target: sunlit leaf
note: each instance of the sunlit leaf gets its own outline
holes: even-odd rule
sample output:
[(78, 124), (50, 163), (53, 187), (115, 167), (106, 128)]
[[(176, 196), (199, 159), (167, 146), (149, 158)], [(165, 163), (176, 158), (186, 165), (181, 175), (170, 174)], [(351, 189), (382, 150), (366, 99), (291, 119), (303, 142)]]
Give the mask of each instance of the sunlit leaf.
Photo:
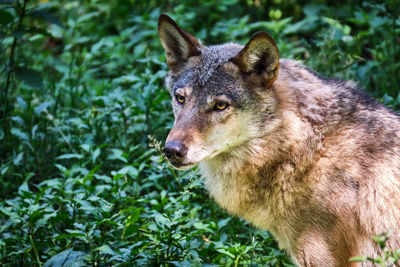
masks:
[(38, 115), (46, 110), (47, 110), (47, 108), (53, 103), (49, 102), (44, 102), (42, 103), (36, 107), (35, 106), (34, 112)]
[(354, 256), (356, 257), (352, 257), (348, 260), (351, 262), (363, 262), (367, 260), (367, 256)]
[(29, 141), (29, 137), (26, 133), (21, 131), (20, 129), (16, 128), (11, 128), (11, 134), (15, 135), (16, 136), (22, 140), (27, 141)]
[(76, 267), (83, 266), (87, 266), (87, 264), (85, 258), (86, 254), (83, 252), (79, 251), (75, 251), (74, 252), (72, 248), (67, 250), (66, 250), (55, 255), (46, 262), (43, 266), (44, 267), (57, 267), (72, 266)]
[(79, 159), (83, 158), (83, 155), (78, 154), (74, 153), (70, 153), (68, 154), (64, 154), (60, 156), (59, 156), (55, 159)]
[(111, 247), (107, 245), (103, 245), (99, 247), (94, 250), (98, 251), (102, 254), (114, 255), (116, 253), (110, 248)]

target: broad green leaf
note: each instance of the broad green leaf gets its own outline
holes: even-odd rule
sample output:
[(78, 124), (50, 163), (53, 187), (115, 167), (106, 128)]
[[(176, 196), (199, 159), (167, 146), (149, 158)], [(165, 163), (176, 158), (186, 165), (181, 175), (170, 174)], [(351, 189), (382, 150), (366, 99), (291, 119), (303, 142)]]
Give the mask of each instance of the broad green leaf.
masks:
[(84, 14), (85, 15), (79, 16), (79, 17), (77, 21), (79, 23), (88, 21), (100, 15), (100, 12), (99, 12), (95, 11), (97, 12), (92, 12)]
[(106, 212), (110, 212), (112, 209), (114, 205), (111, 203), (110, 203), (103, 199), (100, 199), (99, 204), (100, 202), (100, 206), (102, 210), (102, 211)]
[(228, 217), (228, 218), (221, 220), (218, 222), (218, 228), (220, 229), (228, 224), (232, 219)]
[(159, 213), (155, 213), (157, 214), (154, 214), (154, 218), (157, 224), (161, 226), (168, 225), (170, 221), (170, 220), (163, 215)]
[(85, 261), (86, 254), (83, 252), (79, 251), (75, 251), (74, 252), (72, 248), (69, 249), (64, 251), (57, 254), (48, 260), (43, 266), (44, 267), (64, 267), (68, 266), (73, 267), (87, 266), (86, 259)]
[(83, 182), (85, 185), (87, 181), (92, 181), (94, 174), (100, 169), (100, 165), (96, 165), (93, 169), (91, 169), (89, 173), (84, 177)]
[(196, 229), (203, 230), (209, 230), (208, 226), (205, 224), (199, 221), (197, 221), (193, 223), (193, 225)]
[(138, 171), (137, 168), (136, 168), (132, 166), (126, 166), (124, 167), (117, 172), (120, 174), (125, 175), (127, 174), (133, 178), (134, 178), (138, 175)]
[(49, 224), (49, 220), (52, 218), (56, 217), (57, 215), (57, 211), (55, 211), (53, 212), (44, 214), (42, 218), (38, 219), (36, 222), (36, 229), (41, 228), (39, 227), (45, 226)]
[(0, 205), (0, 212), (4, 213), (5, 215), (9, 216), (10, 220), (14, 222), (14, 223), (18, 223), (21, 222), (21, 218), (18, 213), (14, 212), (11, 207), (1, 207)]
[(136, 223), (138, 220), (142, 211), (142, 209), (138, 208), (136, 209), (135, 209), (133, 213), (129, 215), (125, 222), (126, 226), (130, 226)]
[(127, 163), (127, 158), (126, 160), (125, 155), (124, 151), (123, 151), (119, 149), (111, 149), (112, 154), (107, 157), (107, 159), (112, 160), (119, 160), (123, 162), (123, 163)]
[(87, 144), (81, 144), (80, 147), (86, 152), (90, 152), (91, 146)]
[(9, 165), (7, 164), (2, 165), (4, 166), (0, 166), (0, 173), (1, 175), (5, 175), (6, 174), (9, 167)]
[(60, 164), (55, 164), (54, 166), (58, 169), (63, 173), (67, 171), (67, 168), (64, 166)]
[(17, 97), (17, 100), (16, 98), (19, 107), (24, 110), (27, 109), (27, 104), (25, 100), (21, 97)]
[(51, 102), (44, 102), (42, 103), (36, 107), (35, 106), (34, 112), (38, 115), (44, 111), (48, 109), (47, 108), (53, 103)]
[(223, 254), (227, 255), (232, 258), (235, 258), (235, 255), (228, 251), (224, 249), (220, 248), (221, 249), (217, 249), (217, 251)]
[(23, 158), (24, 152), (20, 152), (13, 160), (13, 164), (16, 165), (20, 165), (22, 160), (23, 160)]
[(15, 135), (16, 136), (22, 140), (25, 141), (29, 141), (29, 137), (26, 133), (21, 131), (20, 129), (16, 128), (11, 128), (11, 134)]
[(92, 155), (93, 162), (95, 163), (97, 159), (101, 153), (101, 149), (97, 148), (98, 149), (95, 149)]
[(94, 250), (101, 252), (99, 253), (103, 254), (114, 255), (117, 254), (107, 245), (103, 245), (99, 247)]
[(24, 192), (30, 192), (27, 182), (25, 182), (19, 187), (18, 192), (20, 194), (22, 194)]

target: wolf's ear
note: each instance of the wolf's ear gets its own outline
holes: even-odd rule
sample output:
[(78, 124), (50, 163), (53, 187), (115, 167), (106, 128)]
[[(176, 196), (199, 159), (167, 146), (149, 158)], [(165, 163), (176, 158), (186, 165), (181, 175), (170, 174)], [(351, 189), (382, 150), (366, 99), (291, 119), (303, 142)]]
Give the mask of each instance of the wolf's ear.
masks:
[(243, 73), (251, 75), (259, 81), (265, 86), (270, 87), (275, 80), (276, 80), (278, 76), (279, 64), (279, 53), (276, 44), (272, 38), (266, 33), (261, 32), (257, 32), (239, 53), (231, 61), (236, 64)]
[(158, 33), (163, 47), (166, 53), (166, 57), (167, 63), (172, 71), (178, 71), (186, 62), (189, 58), (193, 56), (200, 55), (200, 49), (201, 45), (193, 36), (183, 30), (168, 16), (162, 13), (159, 18), (158, 25)]

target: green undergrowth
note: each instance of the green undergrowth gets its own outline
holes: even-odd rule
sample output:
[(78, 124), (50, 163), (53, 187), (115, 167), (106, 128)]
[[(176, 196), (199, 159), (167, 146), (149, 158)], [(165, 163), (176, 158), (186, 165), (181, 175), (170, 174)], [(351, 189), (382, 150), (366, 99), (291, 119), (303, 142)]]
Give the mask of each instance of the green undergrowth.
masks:
[(162, 12), (167, 12), (184, 28), (207, 45), (232, 41), (244, 44), (256, 31), (267, 31), (277, 42), (281, 56), (301, 60), (326, 76), (354, 80), (380, 101), (396, 109), (400, 108), (399, 78), (400, 68), (400, 31), (399, 6), (397, 1), (352, 2), (345, 6), (332, 1), (248, 1), (244, 0), (202, 1), (153, 1), (116, 0), (106, 1), (41, 1), (5, 0), (0, 3), (0, 266), (41, 266), (50, 259), (57, 263), (74, 261), (76, 266), (210, 266), (292, 266), (289, 258), (281, 251), (269, 233), (255, 229), (239, 219), (231, 217), (210, 199), (196, 170), (181, 172), (169, 167), (161, 152), (164, 140), (173, 123), (173, 116), (163, 79), (167, 72), (164, 53), (157, 36), (157, 19)]

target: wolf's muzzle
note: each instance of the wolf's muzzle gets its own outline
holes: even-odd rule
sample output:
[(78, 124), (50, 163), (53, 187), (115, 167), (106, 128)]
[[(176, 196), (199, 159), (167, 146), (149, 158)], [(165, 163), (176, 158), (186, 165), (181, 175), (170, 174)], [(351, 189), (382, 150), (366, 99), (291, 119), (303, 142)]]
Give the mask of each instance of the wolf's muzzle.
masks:
[(188, 148), (182, 143), (178, 141), (171, 141), (166, 143), (164, 150), (164, 152), (166, 156), (173, 166), (174, 165), (175, 167), (179, 167), (183, 165), (186, 157), (186, 155)]

